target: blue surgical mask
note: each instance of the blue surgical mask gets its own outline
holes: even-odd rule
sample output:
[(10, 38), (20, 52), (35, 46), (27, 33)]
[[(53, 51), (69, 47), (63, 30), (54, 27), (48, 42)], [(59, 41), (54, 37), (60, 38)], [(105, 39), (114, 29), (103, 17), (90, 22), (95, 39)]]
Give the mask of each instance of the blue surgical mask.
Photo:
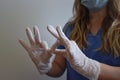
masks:
[(101, 9), (105, 7), (108, 1), (109, 0), (81, 0), (81, 4), (86, 7), (91, 11), (96, 12), (100, 11)]

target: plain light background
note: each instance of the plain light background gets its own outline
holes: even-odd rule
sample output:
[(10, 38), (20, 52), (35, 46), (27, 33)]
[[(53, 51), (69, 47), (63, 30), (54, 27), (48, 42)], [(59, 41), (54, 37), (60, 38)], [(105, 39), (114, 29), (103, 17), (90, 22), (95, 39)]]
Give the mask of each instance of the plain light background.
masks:
[(28, 55), (24, 48), (19, 44), (18, 39), (22, 38), (23, 39), (28, 43), (29, 43), (27, 37), (25, 33), (25, 29), (28, 25), (32, 30), (33, 25), (35, 25), (39, 26), (39, 28), (41, 35), (42, 39), (48, 41), (49, 45), (50, 46), (55, 40), (55, 38), (49, 34), (46, 28), (47, 25), (49, 24), (54, 26), (55, 28), (57, 25), (61, 25), (63, 27), (64, 25), (69, 19), (72, 15), (72, 9), (74, 0), (0, 0), (0, 80), (66, 80), (66, 71), (64, 75), (59, 78), (55, 79), (56, 78), (51, 78), (45, 75), (40, 75), (35, 66)]

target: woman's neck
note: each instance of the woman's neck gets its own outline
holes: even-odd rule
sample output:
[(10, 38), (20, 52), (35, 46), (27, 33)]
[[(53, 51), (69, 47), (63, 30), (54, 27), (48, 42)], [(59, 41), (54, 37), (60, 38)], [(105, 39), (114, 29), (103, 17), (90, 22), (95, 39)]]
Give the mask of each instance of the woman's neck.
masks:
[(96, 35), (99, 29), (102, 25), (103, 21), (106, 16), (106, 8), (102, 9), (101, 11), (97, 12), (91, 12), (91, 10), (89, 15), (90, 17), (89, 23), (90, 31), (94, 34), (92, 35)]
[(106, 16), (106, 8), (102, 9), (101, 11), (97, 12), (91, 12), (91, 10), (89, 15), (90, 17), (90, 23), (97, 23), (95, 22), (99, 23), (103, 23), (102, 22)]

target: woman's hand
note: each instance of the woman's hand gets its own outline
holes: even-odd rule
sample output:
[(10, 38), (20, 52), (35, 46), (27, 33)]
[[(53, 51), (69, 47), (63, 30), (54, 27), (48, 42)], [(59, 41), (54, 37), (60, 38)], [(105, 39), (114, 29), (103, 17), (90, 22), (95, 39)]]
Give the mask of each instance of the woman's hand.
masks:
[(53, 52), (56, 54), (63, 55), (68, 61), (73, 69), (77, 71), (79, 73), (91, 80), (97, 80), (100, 72), (100, 66), (99, 62), (98, 62), (94, 60), (90, 59), (85, 55), (84, 54), (80, 49), (76, 43), (77, 42), (68, 39), (62, 31), (61, 27), (58, 26), (55, 30), (52, 26), (50, 28), (50, 26), (47, 28), (50, 33), (56, 38), (57, 38), (57, 43), (54, 44), (54, 46), (58, 46), (58, 44), (61, 45), (65, 46), (65, 47), (64, 51), (63, 49), (57, 49)]
[(32, 60), (38, 69), (40, 73), (46, 73), (51, 69), (53, 60), (54, 60), (55, 55), (53, 54), (51, 54), (50, 49), (49, 51), (48, 45), (46, 41), (43, 41), (41, 40), (39, 30), (37, 26), (34, 26), (33, 28), (34, 32), (34, 36), (33, 34), (29, 27), (26, 28), (26, 33), (30, 43), (30, 46), (26, 44), (23, 40), (19, 40), (20, 44), (25, 48), (29, 55)]

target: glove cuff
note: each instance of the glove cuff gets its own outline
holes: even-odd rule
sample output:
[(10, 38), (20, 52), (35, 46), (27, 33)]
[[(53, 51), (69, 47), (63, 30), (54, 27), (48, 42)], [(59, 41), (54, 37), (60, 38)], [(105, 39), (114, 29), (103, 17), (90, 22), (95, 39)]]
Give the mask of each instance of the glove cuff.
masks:
[[(89, 60), (88, 67), (90, 67), (86, 70), (88, 71), (88, 75), (85, 75), (89, 78), (87, 79), (94, 80), (98, 80), (101, 69), (100, 71), (100, 63), (97, 61), (90, 59)], [(87, 66), (86, 67), (87, 69)]]
[(49, 72), (52, 67), (52, 63), (47, 63), (39, 62), (38, 69), (40, 73), (41, 74), (45, 74)]
[(100, 63), (97, 61), (90, 59), (86, 57), (83, 64), (81, 66), (81, 63), (77, 63), (79, 64), (73, 66), (72, 64), (72, 66), (75, 71), (76, 71), (90, 80), (98, 80), (98, 79), (100, 72)]

